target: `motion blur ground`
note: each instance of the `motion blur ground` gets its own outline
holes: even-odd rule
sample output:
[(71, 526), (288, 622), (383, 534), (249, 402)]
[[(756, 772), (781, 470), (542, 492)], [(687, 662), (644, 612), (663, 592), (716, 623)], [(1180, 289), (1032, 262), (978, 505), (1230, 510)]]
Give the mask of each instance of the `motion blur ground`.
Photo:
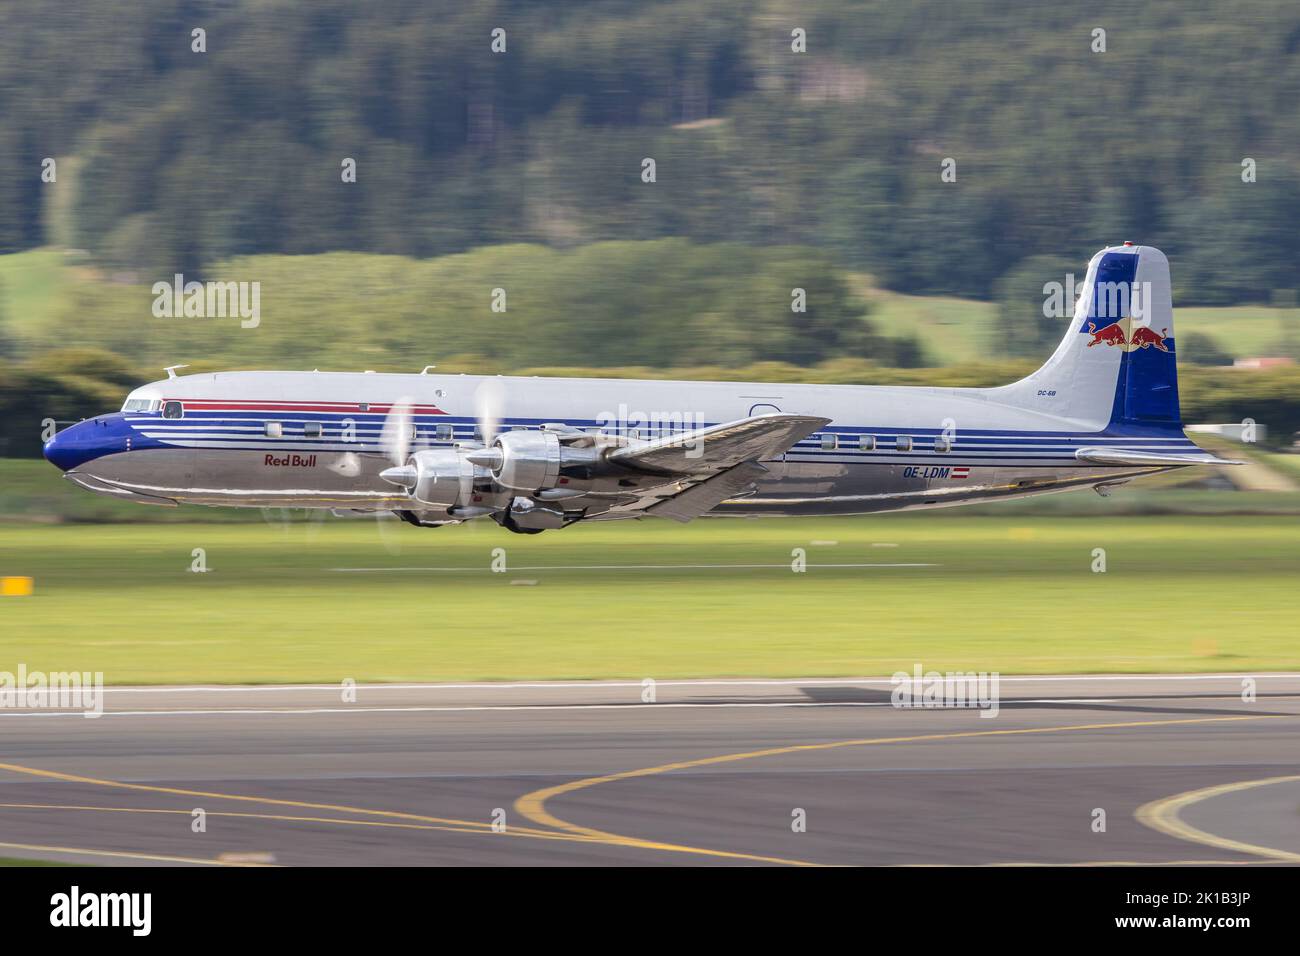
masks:
[[(710, 519), (682, 527), (665, 522), (619, 523), (506, 542), (491, 528), (411, 529), (393, 519), (228, 525), (0, 527), (6, 570), (24, 569), (36, 582), (32, 598), (6, 600), (3, 669), (30, 668), (103, 671), (109, 683), (372, 681), (625, 677), (830, 676), (910, 670), (913, 664), (1011, 672), (1300, 670), (1300, 652), (1293, 638), (1298, 566), (1296, 516), (952, 517), (939, 513), (858, 519)], [(1106, 549), (1105, 571), (1095, 571), (1097, 548)], [(191, 570), (201, 548), (206, 571)]]

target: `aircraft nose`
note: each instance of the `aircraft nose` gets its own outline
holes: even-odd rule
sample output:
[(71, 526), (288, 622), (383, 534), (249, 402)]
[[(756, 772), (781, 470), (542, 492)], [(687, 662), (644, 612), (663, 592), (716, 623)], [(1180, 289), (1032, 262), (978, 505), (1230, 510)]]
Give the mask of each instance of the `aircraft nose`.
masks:
[(43, 446), (43, 454), (47, 461), (64, 471), (66, 471), (75, 466), (72, 451), (73, 442), (70, 438), (68, 433), (76, 429), (79, 425), (75, 425), (54, 434)]
[(124, 450), (128, 447), (123, 434), (111, 416), (102, 416), (95, 419), (81, 421), (56, 433), (43, 446), (44, 457), (61, 470), (68, 471), (92, 459)]

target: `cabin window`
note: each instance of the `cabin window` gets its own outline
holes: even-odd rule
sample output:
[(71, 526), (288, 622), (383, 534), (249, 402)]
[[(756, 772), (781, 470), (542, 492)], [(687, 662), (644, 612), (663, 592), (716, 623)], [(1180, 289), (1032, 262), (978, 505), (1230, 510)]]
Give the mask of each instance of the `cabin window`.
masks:
[(321, 423), (311, 422), (304, 423), (304, 437), (309, 438), (320, 438), (322, 435), (322, 427)]
[(951, 449), (951, 441), (945, 437), (936, 437), (934, 441), (934, 451), (937, 453), (948, 453)]
[(438, 424), (435, 428), (435, 440), (440, 441), (451, 441), (453, 438), (453, 427), (449, 424)]
[(873, 451), (876, 447), (876, 440), (874, 435), (860, 435), (858, 441), (859, 449), (863, 451)]
[(907, 436), (897, 436), (895, 440), (895, 447), (897, 451), (904, 452), (912, 451), (912, 439)]
[(838, 443), (836, 434), (823, 434), (820, 438), (820, 446), (822, 450), (836, 450)]
[(264, 432), (266, 437), (273, 438), (281, 438), (283, 433), (282, 423), (278, 421), (267, 421), (264, 426)]
[(183, 406), (181, 402), (177, 401), (169, 401), (164, 403), (162, 411), (163, 418), (168, 419), (181, 419), (183, 416)]
[(359, 403), (357, 407), (360, 412), (367, 412), (371, 409), (369, 403)]

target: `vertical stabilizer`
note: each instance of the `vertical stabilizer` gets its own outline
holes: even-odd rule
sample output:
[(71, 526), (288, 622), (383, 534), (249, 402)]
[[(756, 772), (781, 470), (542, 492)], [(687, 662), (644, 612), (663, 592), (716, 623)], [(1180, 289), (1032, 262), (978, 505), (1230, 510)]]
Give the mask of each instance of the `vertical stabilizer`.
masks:
[(1168, 261), (1158, 248), (1127, 245), (1104, 249), (1092, 258), (1072, 319), (1057, 349), (1042, 367), (1027, 378), (1003, 388), (990, 390), (990, 398), (1074, 421), (1083, 430), (1139, 428), (1181, 428), (1177, 389), (1172, 300)]

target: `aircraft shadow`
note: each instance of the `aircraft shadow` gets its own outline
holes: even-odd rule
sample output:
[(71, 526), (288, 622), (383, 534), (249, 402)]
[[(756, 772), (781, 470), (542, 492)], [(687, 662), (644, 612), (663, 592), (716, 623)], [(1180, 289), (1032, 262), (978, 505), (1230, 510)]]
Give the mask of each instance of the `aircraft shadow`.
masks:
[[(1056, 701), (1045, 698), (1001, 698), (998, 705), (1002, 709), (1043, 709), (1133, 713), (1172, 714), (1207, 716), (1240, 716), (1244, 714), (1272, 716), (1296, 715), (1291, 712), (1246, 710), (1242, 707), (1193, 707), (1161, 706), (1153, 701), (1204, 700), (1218, 699), (1242, 703), (1237, 695), (1168, 694), (1155, 696), (1147, 695), (1131, 698), (1135, 703), (1127, 703), (1114, 695), (1108, 695), (1106, 700), (1092, 701), (1073, 699)], [(799, 688), (806, 700), (822, 704), (836, 704), (889, 703), (892, 699), (892, 690), (853, 686), (812, 686)], [(1267, 694), (1257, 694), (1257, 699), (1262, 700), (1266, 698), (1295, 699), (1297, 695), (1285, 693)]]

